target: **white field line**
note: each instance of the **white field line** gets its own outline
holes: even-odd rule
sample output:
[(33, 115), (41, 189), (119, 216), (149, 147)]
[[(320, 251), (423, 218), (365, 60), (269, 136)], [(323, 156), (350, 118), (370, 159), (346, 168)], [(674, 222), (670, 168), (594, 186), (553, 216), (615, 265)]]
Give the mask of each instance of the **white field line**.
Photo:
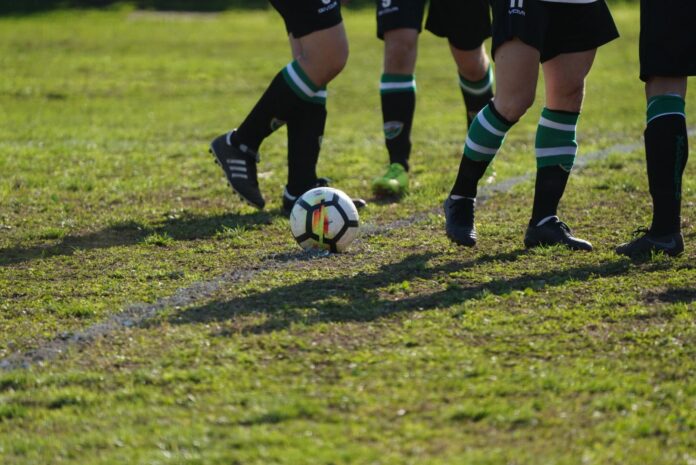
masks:
[[(37, 348), (12, 354), (0, 361), (0, 370), (9, 370), (27, 368), (36, 364), (40, 365), (62, 355), (73, 346), (84, 346), (95, 340), (118, 330), (139, 325), (166, 309), (187, 306), (203, 300), (215, 294), (220, 288), (247, 283), (258, 273), (274, 269), (282, 270), (289, 267), (295, 262), (307, 256), (305, 252), (297, 251), (296, 260), (277, 261), (253, 268), (248, 268), (224, 273), (208, 281), (201, 281), (176, 291), (173, 295), (162, 298), (151, 304), (141, 303), (131, 305), (100, 322), (74, 333), (66, 333), (58, 335)], [(366, 237), (383, 234), (391, 230), (410, 226), (427, 219), (429, 215), (440, 210), (439, 206), (435, 209), (417, 213), (407, 218), (394, 221), (384, 225), (364, 225), (362, 236)], [(610, 147), (586, 154), (576, 160), (575, 169), (582, 169), (592, 162), (601, 160), (613, 153), (629, 153), (643, 147), (642, 141), (630, 144), (617, 144)], [(504, 193), (532, 178), (535, 173), (528, 173), (481, 188), (477, 200), (484, 201), (497, 193)], [(696, 128), (689, 131), (691, 137), (696, 134)]]

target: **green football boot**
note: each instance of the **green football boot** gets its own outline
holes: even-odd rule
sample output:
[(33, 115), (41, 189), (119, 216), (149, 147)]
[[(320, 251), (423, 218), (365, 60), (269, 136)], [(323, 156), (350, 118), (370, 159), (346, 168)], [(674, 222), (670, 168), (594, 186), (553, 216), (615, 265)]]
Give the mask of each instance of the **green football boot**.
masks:
[(372, 189), (374, 194), (378, 196), (400, 196), (404, 194), (408, 191), (408, 174), (404, 166), (399, 163), (393, 163), (389, 165), (387, 172), (383, 176), (374, 178), (372, 182)]

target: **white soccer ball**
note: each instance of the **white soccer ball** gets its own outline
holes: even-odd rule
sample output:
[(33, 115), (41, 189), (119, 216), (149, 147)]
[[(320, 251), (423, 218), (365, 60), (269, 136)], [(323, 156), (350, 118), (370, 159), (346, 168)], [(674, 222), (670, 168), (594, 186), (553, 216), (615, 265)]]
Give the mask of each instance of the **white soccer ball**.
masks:
[(307, 249), (322, 249), (334, 252), (342, 252), (346, 250), (358, 234), (359, 224), (359, 215), (354, 203), (348, 195), (337, 189), (326, 187), (319, 187), (308, 191), (296, 201), (291, 212), (290, 223), (292, 234), (302, 248)]

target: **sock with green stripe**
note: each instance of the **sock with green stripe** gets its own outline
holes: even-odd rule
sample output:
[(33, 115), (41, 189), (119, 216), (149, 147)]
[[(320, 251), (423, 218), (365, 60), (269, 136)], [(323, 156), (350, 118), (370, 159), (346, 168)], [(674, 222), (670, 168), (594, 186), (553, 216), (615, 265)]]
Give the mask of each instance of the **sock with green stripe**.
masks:
[(302, 108), (309, 104), (325, 104), (326, 98), (326, 89), (315, 85), (307, 76), (296, 61), (293, 61), (274, 77), (271, 83), (255, 106), (233, 135), (232, 142), (238, 145), (245, 144), (254, 151), (258, 151), (261, 142), (273, 132), (284, 124), (294, 115), (301, 115)]
[(537, 129), (535, 146), (536, 150), (537, 170), (533, 210), (530, 225), (535, 226), (544, 219), (557, 214), (558, 205), (567, 185), (567, 181), (577, 153), (576, 129), (579, 113), (553, 110), (544, 107)]
[(416, 84), (415, 75), (383, 74), (381, 79), (380, 86), (384, 136), (391, 163), (401, 163), (408, 172), (409, 166), (408, 162), (411, 148), (410, 134), (415, 110), (416, 96)]
[(299, 98), (295, 104), (287, 122), (288, 128), (288, 178), (287, 191), (292, 195), (299, 195), (316, 186), (317, 178), (316, 169), (327, 116), (326, 106), (327, 92), (325, 87), (316, 86), (304, 72), (296, 61), (288, 65), (282, 73), (287, 83)]
[(476, 114), (493, 98), (493, 74), (490, 65), (485, 77), (478, 81), (469, 81), (459, 74), (459, 82), (465, 105), (467, 112), (467, 121), (468, 127), (470, 127)]
[(682, 178), (688, 157), (688, 143), (685, 114), (685, 101), (678, 95), (667, 94), (653, 97), (648, 101), (647, 114), (647, 126), (644, 134), (648, 177), (651, 196), (653, 200), (653, 218), (651, 228), (651, 232), (657, 236), (680, 232), (681, 188)]
[(316, 169), (327, 116), (326, 106), (324, 104), (303, 102), (301, 117), (293, 117), (288, 120), (287, 127), (288, 149), (288, 177), (287, 190), (290, 195), (297, 196), (316, 186), (317, 180)]
[(493, 102), (489, 102), (478, 114), (470, 126), (465, 144), (464, 151), (455, 183), (450, 194), (472, 198), (476, 197), (478, 182), (484, 174), (486, 169), (500, 148), (508, 131), (516, 123), (508, 121), (501, 115), (496, 110)]

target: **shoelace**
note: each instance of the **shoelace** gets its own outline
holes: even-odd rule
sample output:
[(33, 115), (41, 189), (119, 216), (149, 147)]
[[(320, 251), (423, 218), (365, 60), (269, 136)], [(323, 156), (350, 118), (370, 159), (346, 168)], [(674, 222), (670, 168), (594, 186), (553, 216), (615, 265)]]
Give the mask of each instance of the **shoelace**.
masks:
[(648, 234), (650, 232), (649, 228), (645, 227), (639, 227), (632, 232), (632, 237), (637, 237), (639, 236)]
[(569, 226), (565, 223), (561, 221), (558, 221), (558, 224), (561, 229), (565, 231), (570, 235), (571, 234), (571, 230)]

